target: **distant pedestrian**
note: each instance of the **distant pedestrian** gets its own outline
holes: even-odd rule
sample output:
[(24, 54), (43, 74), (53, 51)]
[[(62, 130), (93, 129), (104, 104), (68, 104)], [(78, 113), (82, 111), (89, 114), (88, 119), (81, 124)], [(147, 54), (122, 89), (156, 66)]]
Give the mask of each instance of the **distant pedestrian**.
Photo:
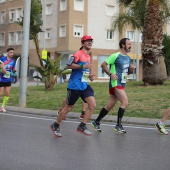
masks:
[(3, 98), (2, 107), (1, 105), (0, 111), (3, 112), (7, 112), (5, 108), (5, 106), (9, 98), (10, 91), (11, 87), (11, 71), (15, 72), (16, 71), (15, 66), (15, 62), (13, 58), (12, 60), (14, 53), (14, 49), (12, 48), (8, 48), (7, 51), (7, 56), (5, 57), (0, 58), (0, 66), (1, 70), (0, 77), (0, 96), (4, 95), (3, 94), (4, 88), (5, 90), (5, 96)]
[(82, 48), (73, 55), (75, 56), (70, 57), (69, 62), (68, 60), (67, 67), (68, 69), (72, 69), (71, 75), (68, 83), (67, 92), (67, 98), (65, 107), (61, 110), (57, 119), (50, 127), (53, 132), (56, 136), (60, 137), (62, 136), (60, 130), (60, 124), (65, 117), (68, 112), (71, 111), (79, 97), (81, 97), (83, 101), (87, 103), (88, 104), (88, 108), (86, 109), (86, 113), (80, 124), (78, 125), (77, 132), (83, 133), (85, 135), (92, 135), (92, 133), (91, 132), (87, 130), (86, 124), (94, 111), (96, 104), (94, 96), (94, 92), (90, 85), (87, 84), (87, 79), (93, 81), (95, 75), (91, 75), (90, 72), (91, 65), (89, 52), (92, 46), (93, 40), (91, 36), (85, 35), (81, 38), (81, 42)]
[(96, 120), (94, 120), (91, 124), (91, 125), (96, 131), (101, 132), (100, 126), (100, 122), (102, 118), (106, 116), (110, 110), (114, 107), (118, 100), (121, 102), (120, 108), (118, 110), (117, 124), (113, 130), (119, 133), (126, 133), (121, 123), (126, 108), (128, 104), (128, 98), (124, 89), (125, 87), (127, 75), (135, 69), (135, 66), (130, 64), (130, 58), (127, 54), (131, 49), (131, 43), (129, 39), (128, 38), (124, 38), (120, 40), (119, 44), (120, 48), (120, 52), (115, 53), (110, 56), (103, 62), (101, 66), (104, 72), (110, 76), (109, 87), (109, 92), (110, 94), (109, 99), (106, 106), (102, 108), (99, 115)]
[(161, 120), (157, 122), (155, 126), (156, 128), (161, 134), (168, 135), (168, 132), (165, 128), (165, 122), (168, 118), (169, 116), (170, 118), (170, 106), (165, 112)]

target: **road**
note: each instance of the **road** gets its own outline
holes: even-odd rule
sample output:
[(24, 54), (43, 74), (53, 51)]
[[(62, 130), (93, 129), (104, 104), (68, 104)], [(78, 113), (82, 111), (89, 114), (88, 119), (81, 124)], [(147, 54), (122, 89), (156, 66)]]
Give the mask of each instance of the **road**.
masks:
[(161, 135), (152, 127), (147, 127), (128, 125), (123, 126), (127, 130), (127, 134), (120, 135), (113, 131), (114, 126), (111, 124), (101, 124), (102, 133), (94, 132), (90, 125), (87, 125), (89, 130), (93, 132), (93, 136), (85, 136), (75, 131), (80, 120), (65, 120), (61, 125), (62, 138), (58, 138), (53, 135), (49, 127), (55, 118), (29, 115), (25, 115), (21, 113), (15, 113), (10, 112), (6, 114), (0, 113), (0, 170), (79, 170), (154, 170), (170, 170), (170, 135)]

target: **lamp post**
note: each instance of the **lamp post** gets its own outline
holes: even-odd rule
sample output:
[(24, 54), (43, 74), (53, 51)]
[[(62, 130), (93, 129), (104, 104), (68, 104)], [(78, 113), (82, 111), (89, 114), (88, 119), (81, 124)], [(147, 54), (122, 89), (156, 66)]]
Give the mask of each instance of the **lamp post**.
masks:
[(26, 96), (27, 82), (27, 78), (28, 62), (28, 58), (29, 42), (29, 38), (30, 22), (30, 16), (31, 4), (31, 0), (24, 0), (24, 14), (23, 31), (22, 44), (21, 61), (21, 76), (20, 81), (19, 98), (19, 106), (21, 107), (25, 107), (26, 105)]
[(139, 40), (140, 30), (138, 27), (137, 40), (137, 51), (136, 64), (136, 81), (139, 81), (139, 59), (140, 55), (139, 50), (140, 43)]
[(44, 19), (43, 17), (44, 21), (43, 23), (44, 31), (44, 35), (43, 39), (44, 37), (43, 42), (43, 48), (45, 51), (45, 45), (46, 47), (45, 40), (46, 36), (45, 38), (46, 30), (46, 0), (44, 0)]

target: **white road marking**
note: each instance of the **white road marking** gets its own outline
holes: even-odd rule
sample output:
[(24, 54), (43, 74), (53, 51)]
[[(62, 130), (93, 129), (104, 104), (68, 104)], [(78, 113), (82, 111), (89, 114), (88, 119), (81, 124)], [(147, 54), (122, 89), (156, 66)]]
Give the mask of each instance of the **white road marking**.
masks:
[[(47, 120), (54, 121), (55, 119), (56, 118), (52, 119), (39, 117), (26, 116), (20, 115), (15, 115), (17, 114), (13, 115), (15, 114), (3, 113), (1, 112), (0, 114), (2, 115), (6, 115), (16, 117), (25, 118), (39, 120)], [(148, 130), (148, 129), (152, 130), (154, 129), (155, 131), (155, 127), (146, 127), (142, 126), (128, 125), (124, 125), (124, 127), (132, 128), (137, 129), (143, 129)], [(80, 123), (79, 121), (71, 120), (72, 121), (67, 120), (63, 120), (63, 122), (76, 123), (76, 124)], [(106, 124), (102, 123), (100, 125), (104, 126), (113, 127), (116, 125), (114, 124), (115, 125), (110, 124)], [(167, 129), (167, 131), (170, 131), (170, 129)], [(91, 123), (86, 123), (89, 124)]]

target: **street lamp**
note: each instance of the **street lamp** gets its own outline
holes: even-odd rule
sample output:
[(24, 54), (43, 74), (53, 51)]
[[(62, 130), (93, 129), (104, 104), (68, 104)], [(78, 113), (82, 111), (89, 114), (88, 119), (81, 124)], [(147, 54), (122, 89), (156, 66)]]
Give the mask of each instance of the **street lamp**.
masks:
[(19, 99), (19, 106), (21, 107), (25, 107), (26, 105), (26, 96), (27, 82), (27, 78), (28, 62), (28, 58), (29, 42), (29, 38), (30, 22), (30, 16), (31, 4), (31, 0), (24, 0), (24, 14), (23, 31), (22, 45), (21, 60), (21, 75), (20, 82)]

